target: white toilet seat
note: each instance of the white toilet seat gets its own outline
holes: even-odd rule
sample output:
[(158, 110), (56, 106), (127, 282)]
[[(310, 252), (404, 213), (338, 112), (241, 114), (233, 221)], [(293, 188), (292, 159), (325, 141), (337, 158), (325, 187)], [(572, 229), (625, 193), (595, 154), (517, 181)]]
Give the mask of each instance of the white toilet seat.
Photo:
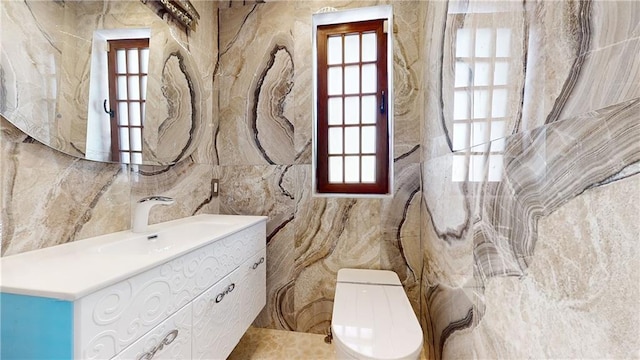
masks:
[(338, 274), (338, 282), (336, 288), (331, 329), (336, 348), (343, 358), (386, 360), (397, 359), (419, 359), (422, 346), (422, 330), (397, 276), (394, 272), (389, 271), (350, 269), (341, 269)]

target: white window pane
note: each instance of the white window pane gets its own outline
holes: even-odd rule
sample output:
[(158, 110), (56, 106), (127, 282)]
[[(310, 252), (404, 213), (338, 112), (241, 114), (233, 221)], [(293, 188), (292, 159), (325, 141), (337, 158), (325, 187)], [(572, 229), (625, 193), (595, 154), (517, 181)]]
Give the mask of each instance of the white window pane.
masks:
[(366, 126), (362, 128), (362, 153), (375, 153), (376, 143), (376, 126)]
[(456, 151), (467, 148), (469, 143), (469, 125), (466, 123), (453, 123), (453, 137), (452, 141), (453, 151)]
[(458, 29), (456, 33), (456, 48), (455, 53), (456, 57), (470, 57), (471, 55), (470, 49), (471, 41), (471, 29), (467, 28)]
[(138, 49), (129, 49), (127, 52), (128, 57), (127, 55), (128, 71), (130, 73), (139, 73), (139, 64)]
[(491, 64), (487, 62), (478, 62), (475, 64), (474, 81), (474, 86), (487, 86), (490, 84), (490, 80)]
[(131, 163), (130, 158), (130, 154), (127, 152), (121, 152), (120, 155), (120, 161), (124, 163)]
[(470, 79), (472, 75), (471, 71), (469, 67), (466, 63), (458, 61), (460, 62), (456, 62), (455, 71), (455, 87), (466, 87), (470, 85)]
[(483, 180), (484, 162), (484, 155), (471, 155), (470, 159), (469, 168), (469, 180), (476, 182)]
[(376, 33), (366, 33), (362, 35), (362, 62), (371, 61), (377, 61), (377, 50)]
[(502, 119), (498, 121), (492, 121), (491, 124), (491, 130), (490, 139), (491, 141), (502, 138), (505, 136), (505, 123)]
[(496, 57), (510, 57), (511, 37), (511, 29), (505, 28), (498, 28), (496, 35)]
[(377, 81), (376, 64), (367, 64), (362, 66), (362, 93), (375, 93), (377, 90)]
[(491, 142), (490, 149), (491, 152), (504, 152), (505, 148), (505, 137), (494, 140)]
[(342, 125), (342, 98), (329, 98), (328, 103), (328, 125)]
[(366, 183), (374, 183), (376, 176), (375, 156), (363, 156), (361, 160), (362, 160), (362, 167), (361, 171), (362, 177), (361, 182)]
[(140, 126), (141, 124), (141, 118), (140, 107), (139, 103), (130, 103), (129, 106), (129, 123), (134, 126)]
[(500, 118), (506, 116), (507, 106), (507, 96), (508, 94), (506, 89), (496, 89), (493, 91), (493, 95), (491, 109), (491, 113), (493, 118)]
[(343, 154), (342, 147), (343, 142), (342, 133), (342, 127), (336, 128), (329, 128), (328, 148), (329, 154)]
[(128, 97), (131, 100), (139, 100), (140, 98), (140, 80), (139, 76), (130, 76), (128, 79), (129, 85), (129, 89), (128, 87), (129, 92)]
[(461, 155), (454, 155), (452, 159), (452, 182), (465, 182), (467, 178), (468, 157)]
[(345, 154), (356, 154), (360, 153), (360, 137), (359, 139), (360, 127), (348, 127), (344, 129), (345, 133)]
[(359, 62), (360, 56), (359, 57), (360, 45), (359, 34), (351, 34), (345, 36), (345, 56), (344, 63), (350, 63)]
[(328, 95), (342, 95), (342, 67), (330, 67), (328, 70)]
[(330, 183), (343, 183), (343, 170), (342, 157), (337, 157), (329, 157), (328, 170), (328, 179)]
[(455, 91), (454, 94), (453, 115), (453, 119), (455, 120), (468, 119), (470, 114), (469, 113), (469, 106), (470, 108), (469, 99), (469, 93), (463, 90), (461, 91)]
[(489, 134), (488, 133), (489, 130), (486, 122), (473, 122), (472, 125), (472, 129), (471, 146), (474, 146), (485, 143), (488, 141)]
[(117, 79), (117, 99), (120, 100), (126, 100), (127, 98), (127, 81), (126, 76), (118, 76)]
[(131, 163), (134, 164), (142, 164), (142, 154), (140, 153), (134, 153), (132, 154), (131, 155)]
[(362, 124), (372, 124), (376, 123), (377, 109), (377, 105), (376, 96), (372, 95), (370, 96), (364, 96), (361, 98), (362, 104), (361, 103), (362, 111)]
[(356, 183), (360, 182), (360, 171), (359, 156), (345, 156), (345, 183)]
[(345, 66), (345, 94), (354, 94), (360, 92), (359, 87), (360, 76), (359, 71), (359, 65), (353, 65), (351, 66)]
[(509, 69), (509, 64), (506, 62), (496, 62), (495, 65), (494, 75), (493, 82), (494, 85), (507, 85), (508, 81)]
[(129, 119), (128, 110), (128, 103), (124, 102), (118, 102), (118, 121), (119, 125), (126, 126), (129, 124), (128, 117)]
[(131, 137), (131, 149), (134, 151), (141, 151), (142, 149), (142, 139), (141, 128), (132, 128), (130, 129)]
[(141, 50), (140, 55), (140, 65), (141, 67), (140, 72), (145, 74), (148, 73), (149, 50), (148, 48), (147, 48)]
[(142, 100), (146, 100), (146, 96), (147, 80), (147, 76), (142, 76), (141, 81), (141, 88), (140, 90), (141, 94), (141, 98)]
[(360, 120), (360, 116), (359, 109), (360, 109), (359, 98), (358, 96), (352, 96), (348, 97), (345, 97), (344, 103), (345, 109), (345, 124), (358, 124)]
[(328, 40), (327, 48), (328, 56), (327, 60), (329, 65), (342, 64), (342, 36), (330, 36)]
[(126, 73), (126, 51), (123, 49), (119, 49), (117, 50), (116, 51), (116, 57), (117, 67), (116, 72), (119, 73)]
[(502, 177), (503, 169), (503, 155), (495, 154), (497, 155), (490, 155), (489, 158), (488, 181), (497, 182), (501, 181)]
[(476, 30), (475, 51), (475, 57), (492, 57), (492, 28), (480, 28)]
[(474, 90), (473, 109), (473, 118), (486, 118), (488, 114), (487, 112), (488, 108), (488, 91), (484, 90)]
[(142, 125), (144, 125), (146, 113), (146, 103), (142, 103), (141, 110), (141, 117)]
[(119, 129), (120, 135), (120, 139), (119, 137), (120, 143), (120, 149), (123, 150), (129, 151), (130, 150), (129, 145), (129, 133), (128, 128), (121, 128)]

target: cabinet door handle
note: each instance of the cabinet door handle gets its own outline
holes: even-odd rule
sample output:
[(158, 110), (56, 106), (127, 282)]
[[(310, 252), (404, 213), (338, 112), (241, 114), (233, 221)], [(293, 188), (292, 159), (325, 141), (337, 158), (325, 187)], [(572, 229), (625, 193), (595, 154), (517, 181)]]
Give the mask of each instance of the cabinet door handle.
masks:
[(222, 292), (217, 295), (215, 299), (215, 303), (219, 303), (222, 301), (224, 297), (235, 289), (235, 283), (231, 283), (233, 284), (228, 285), (226, 289)]
[(154, 357), (157, 352), (162, 350), (166, 346), (170, 345), (177, 337), (179, 332), (178, 329), (174, 329), (165, 336), (158, 345), (148, 352), (141, 355), (137, 360), (150, 360)]
[(265, 260), (264, 257), (261, 257), (260, 260), (253, 264), (252, 269), (256, 270), (255, 269), (261, 264), (264, 263)]

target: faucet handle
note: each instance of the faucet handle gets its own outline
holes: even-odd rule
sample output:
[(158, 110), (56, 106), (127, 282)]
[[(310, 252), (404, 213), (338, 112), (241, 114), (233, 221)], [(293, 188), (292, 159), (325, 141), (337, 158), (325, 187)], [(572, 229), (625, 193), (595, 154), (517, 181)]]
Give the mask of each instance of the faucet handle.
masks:
[(170, 197), (164, 196), (159, 196), (155, 195), (157, 196), (150, 196), (142, 198), (137, 203), (141, 203), (149, 201), (153, 201), (170, 204), (174, 202), (174, 199)]

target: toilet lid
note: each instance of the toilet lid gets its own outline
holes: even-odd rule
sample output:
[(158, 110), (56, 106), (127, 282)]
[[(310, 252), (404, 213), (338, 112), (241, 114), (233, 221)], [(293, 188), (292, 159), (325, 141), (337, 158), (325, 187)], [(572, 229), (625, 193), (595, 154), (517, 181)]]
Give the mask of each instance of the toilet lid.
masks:
[(394, 359), (417, 358), (422, 348), (422, 331), (417, 319), (401, 285), (373, 285), (374, 281), (362, 283), (346, 282), (339, 276), (339, 281), (336, 288), (331, 328), (336, 346), (340, 346), (354, 357), (372, 359)]

